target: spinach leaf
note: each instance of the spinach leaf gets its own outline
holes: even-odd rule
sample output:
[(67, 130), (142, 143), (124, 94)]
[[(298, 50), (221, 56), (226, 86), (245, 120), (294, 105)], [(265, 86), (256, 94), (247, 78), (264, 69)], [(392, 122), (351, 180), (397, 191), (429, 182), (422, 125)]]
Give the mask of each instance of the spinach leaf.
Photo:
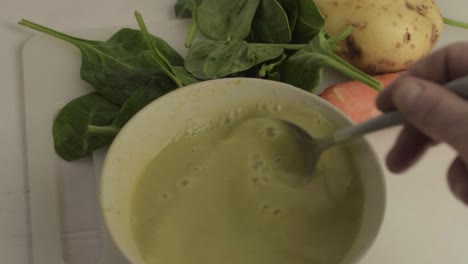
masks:
[(180, 79), (181, 83), (185, 86), (199, 82), (201, 81), (199, 80), (192, 75), (192, 74), (187, 71), (185, 67), (178, 66), (173, 68), (176, 76)]
[(197, 78), (204, 80), (225, 77), (235, 73), (241, 72), (247, 70), (256, 65), (275, 58), (279, 56), (283, 53), (283, 48), (264, 44), (250, 44), (245, 41), (200, 41), (195, 43), (188, 53), (186, 58), (185, 65), (186, 69)]
[(295, 43), (307, 43), (313, 39), (320, 31), (325, 25), (325, 20), (316, 4), (315, 4), (314, 0), (297, 0), (298, 8), (298, 12), (296, 24), (293, 33), (293, 39)]
[(293, 31), (294, 31), (298, 15), (298, 5), (297, 0), (278, 0), (279, 3), (282, 7), (286, 13), (288, 18), (290, 30)]
[[(173, 90), (173, 86), (167, 85), (173, 82), (169, 78), (165, 76), (161, 76), (160, 78), (154, 80), (155, 84), (151, 86), (146, 86), (138, 88), (135, 92), (125, 103), (122, 107), (112, 123), (112, 124), (106, 126), (88, 125), (88, 133), (91, 134), (112, 137), (116, 136), (120, 130), (133, 116), (147, 105), (156, 99)], [(153, 88), (155, 87), (160, 87), (157, 89)]]
[[(164, 65), (158, 65), (152, 57), (151, 53), (141, 34), (138, 30), (129, 29), (125, 28), (120, 30), (107, 41), (95, 41), (82, 39), (67, 35), (26, 20), (22, 20), (19, 24), (24, 26), (47, 34), (70, 43), (77, 47), (80, 51), (82, 56), (81, 73), (81, 78), (88, 83), (109, 101), (120, 106), (134, 93), (136, 88), (144, 86), (157, 76), (163, 74), (165, 70)], [(163, 40), (157, 37), (151, 36), (152, 42), (171, 65), (180, 66), (184, 66), (184, 61), (182, 57)]]
[(285, 54), (281, 54), (283, 55), (277, 60), (269, 63), (264, 63), (259, 70), (259, 74), (258, 74), (260, 78), (266, 78), (272, 80), (279, 81), (281, 80), (280, 71), (280, 66), (284, 61), (287, 57)]
[(168, 92), (161, 89), (154, 89), (150, 87), (141, 87), (132, 95), (122, 107), (119, 113), (116, 118), (112, 124), (112, 127), (118, 128), (122, 128), (136, 113), (142, 109), (147, 105)]
[[(139, 51), (143, 51), (149, 54), (150, 50), (147, 44), (144, 39), (140, 30), (131, 29), (127, 28), (123, 28), (111, 37), (107, 42), (116, 46), (120, 45), (122, 48), (130, 53), (135, 54)], [(176, 66), (184, 66), (184, 58), (165, 41), (158, 37), (150, 35), (154, 44), (161, 52), (171, 65)]]
[(193, 42), (197, 32), (197, 20), (198, 6), (201, 4), (202, 0), (177, 0), (176, 5), (175, 3), (174, 9), (176, 17), (181, 18), (187, 18), (191, 17), (191, 24), (185, 40), (185, 47), (190, 48)]
[(174, 6), (174, 12), (176, 17), (181, 18), (189, 18), (193, 16), (194, 9), (200, 5), (202, 1), (203, 0), (177, 0), (175, 5)]
[(338, 56), (332, 51), (333, 47), (330, 45), (330, 41), (336, 42), (336, 39), (328, 40), (325, 36), (323, 29), (306, 47), (298, 51), (286, 60), (281, 66), (281, 81), (291, 84), (295, 86), (315, 93), (322, 78), (322, 68), (326, 66), (334, 69), (344, 74), (353, 79), (360, 81), (373, 88), (379, 91), (382, 89), (382, 84), (370, 76), (357, 69)]
[(167, 76), (176, 81), (177, 85), (180, 87), (198, 82), (199, 80), (195, 78), (183, 67), (185, 63), (182, 60), (182, 63), (173, 64), (155, 44), (152, 40), (152, 37), (149, 33), (147, 29), (144, 21), (140, 13), (136, 12), (135, 11), (135, 15), (142, 34), (145, 41), (150, 48), (150, 51), (153, 56), (152, 56), (158, 65), (162, 65), (163, 69)]
[(169, 61), (154, 43), (153, 38), (149, 33), (145, 24), (143, 18), (140, 13), (136, 11), (135, 14), (136, 19), (140, 28), (140, 30), (144, 40), (148, 46), (153, 59), (156, 65), (159, 65), (161, 70), (168, 76), (175, 81), (178, 87), (182, 87), (183, 85), (181, 81), (176, 77), (173, 67)]
[(138, 112), (147, 105), (171, 90), (157, 89), (147, 86), (138, 88), (130, 98), (125, 103), (120, 110), (117, 106), (109, 102), (97, 93), (92, 93), (78, 98), (72, 101), (63, 108), (55, 120), (53, 128), (54, 141), (56, 152), (64, 159), (69, 161), (84, 157), (98, 149), (110, 145), (115, 137), (123, 126)]
[(207, 38), (213, 40), (244, 40), (249, 35), (251, 28), (251, 24), (259, 4), (260, 0), (203, 0), (198, 9), (197, 20), (198, 27), (201, 33)]
[(98, 93), (94, 92), (77, 98), (66, 105), (59, 113), (55, 119), (53, 126), (53, 130), (54, 146), (57, 154), (65, 160), (70, 161), (84, 157), (98, 149), (108, 145), (112, 142), (112, 138), (98, 135), (94, 135), (87, 133), (87, 128), (89, 124), (103, 126), (110, 125), (119, 112), (119, 107), (111, 103)]
[(279, 4), (277, 0), (261, 0), (261, 1), (254, 18), (252, 22), (252, 38), (251, 36), (252, 42), (263, 43), (289, 43), (291, 40), (291, 32), (287, 15), (283, 7)]

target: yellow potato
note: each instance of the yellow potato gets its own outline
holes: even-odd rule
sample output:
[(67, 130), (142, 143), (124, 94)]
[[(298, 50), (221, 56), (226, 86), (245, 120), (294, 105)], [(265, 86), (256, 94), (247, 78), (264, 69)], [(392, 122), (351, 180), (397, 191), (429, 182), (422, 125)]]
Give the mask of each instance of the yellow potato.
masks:
[(356, 27), (350, 36), (340, 43), (341, 50), (338, 54), (354, 65), (367, 73), (378, 74), (404, 70), (431, 51), (439, 39), (443, 26), (443, 19), (439, 9), (434, 0), (315, 0), (326, 20), (326, 31), (332, 36), (337, 35), (349, 25)]

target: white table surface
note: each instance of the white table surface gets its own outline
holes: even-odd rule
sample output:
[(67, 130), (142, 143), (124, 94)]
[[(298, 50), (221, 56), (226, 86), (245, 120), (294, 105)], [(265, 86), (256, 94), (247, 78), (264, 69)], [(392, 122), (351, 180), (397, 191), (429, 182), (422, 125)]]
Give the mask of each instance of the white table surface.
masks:
[[(0, 7), (0, 121), (0, 263), (16, 264), (31, 263), (29, 208), (28, 207), (25, 143), (24, 138), (24, 120), (21, 60), (21, 49), (23, 44), (33, 33), (17, 26), (16, 22), (23, 17), (60, 30), (69, 30), (112, 26), (126, 24), (134, 24), (133, 10), (138, 9), (148, 16), (152, 14), (161, 18), (172, 18), (172, 5), (175, 0), (74, 0), (44, 0), (40, 1), (26, 0), (2, 0)], [(452, 198), (445, 184), (445, 171), (455, 154), (444, 145), (433, 150), (418, 166), (401, 177), (394, 176), (387, 172), (386, 179), (388, 187), (388, 203), (387, 216), (381, 233), (375, 245), (365, 258), (366, 263), (400, 263), (404, 264), (425, 263), (449, 263), (464, 264), (468, 263), (468, 257), (465, 252), (468, 241), (468, 209)], [(468, 3), (463, 0), (444, 0), (442, 9), (445, 14), (457, 18), (467, 18)], [(382, 159), (396, 133), (396, 130), (371, 135), (370, 139)]]

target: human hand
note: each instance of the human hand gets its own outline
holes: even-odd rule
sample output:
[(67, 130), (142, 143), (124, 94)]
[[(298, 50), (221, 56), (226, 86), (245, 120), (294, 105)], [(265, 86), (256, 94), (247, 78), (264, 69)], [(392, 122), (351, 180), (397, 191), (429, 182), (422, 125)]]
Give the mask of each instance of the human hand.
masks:
[(432, 146), (439, 143), (446, 143), (455, 149), (458, 154), (448, 171), (448, 183), (455, 196), (468, 205), (468, 102), (447, 89), (442, 85), (456, 79), (468, 75), (468, 43), (457, 43), (434, 53), (417, 63), (377, 97), (377, 106), (384, 112), (397, 109), (404, 115), (408, 122), (403, 129), (387, 157), (386, 163), (390, 170), (397, 173), (402, 172), (410, 167)]

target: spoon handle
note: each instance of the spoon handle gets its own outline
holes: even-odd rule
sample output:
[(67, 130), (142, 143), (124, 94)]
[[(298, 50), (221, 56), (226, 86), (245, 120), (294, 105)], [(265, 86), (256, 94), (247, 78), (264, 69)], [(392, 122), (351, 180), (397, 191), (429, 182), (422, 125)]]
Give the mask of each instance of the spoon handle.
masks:
[[(406, 121), (403, 115), (398, 111), (393, 111), (384, 114), (376, 118), (370, 120), (361, 124), (342, 129), (333, 134), (333, 142), (337, 143), (352, 139), (369, 133), (405, 123)], [(465, 99), (468, 99), (468, 76), (452, 81), (445, 85), (446, 87)]]

